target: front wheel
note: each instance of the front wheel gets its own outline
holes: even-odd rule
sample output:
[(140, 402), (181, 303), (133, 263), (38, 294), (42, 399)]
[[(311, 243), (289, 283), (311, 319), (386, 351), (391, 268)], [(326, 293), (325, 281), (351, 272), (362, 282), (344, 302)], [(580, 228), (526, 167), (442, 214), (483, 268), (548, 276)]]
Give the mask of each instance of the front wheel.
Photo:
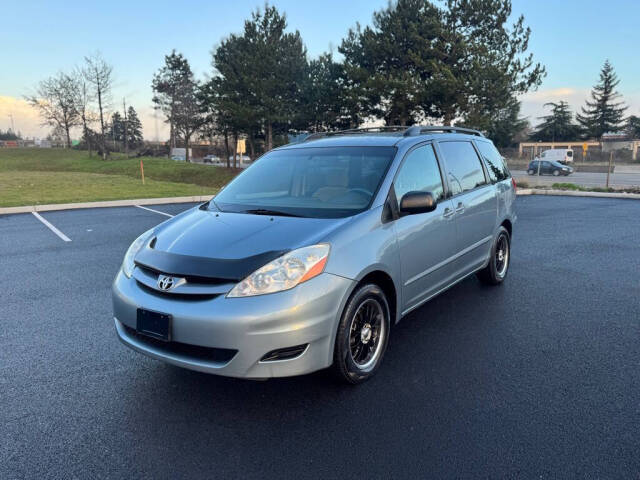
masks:
[(491, 285), (497, 285), (502, 283), (507, 274), (510, 262), (510, 236), (508, 232), (504, 227), (500, 228), (491, 249), (491, 257), (487, 266), (478, 272), (477, 276), (481, 282)]
[(558, 176), (560, 175), (560, 171), (558, 170), (554, 170), (553, 172), (553, 176)]
[(334, 368), (339, 377), (345, 381), (352, 384), (360, 383), (373, 376), (381, 363), (387, 347), (390, 327), (390, 312), (386, 296), (380, 287), (374, 284), (366, 284), (357, 288), (346, 305), (338, 327), (334, 350)]

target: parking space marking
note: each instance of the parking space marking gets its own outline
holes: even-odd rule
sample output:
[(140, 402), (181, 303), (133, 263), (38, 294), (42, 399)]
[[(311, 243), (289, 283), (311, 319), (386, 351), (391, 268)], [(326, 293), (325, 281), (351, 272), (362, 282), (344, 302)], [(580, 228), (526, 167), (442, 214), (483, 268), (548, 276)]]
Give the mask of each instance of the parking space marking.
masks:
[(168, 217), (173, 217), (175, 216), (164, 212), (163, 212), (146, 207), (138, 205), (134, 205), (138, 208), (146, 210), (159, 214), (164, 215)]
[(61, 239), (66, 242), (71, 242), (71, 239), (68, 237), (53, 225), (36, 212), (32, 212), (32, 214), (46, 226)]

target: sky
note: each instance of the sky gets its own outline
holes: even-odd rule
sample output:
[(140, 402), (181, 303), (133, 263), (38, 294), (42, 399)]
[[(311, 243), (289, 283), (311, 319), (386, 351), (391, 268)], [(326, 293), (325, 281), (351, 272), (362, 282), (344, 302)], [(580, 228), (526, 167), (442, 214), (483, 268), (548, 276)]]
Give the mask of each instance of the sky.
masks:
[[(17, 2), (3, 0), (0, 5), (3, 20), (0, 32), (0, 129), (4, 130), (11, 126), (11, 115), (16, 130), (29, 137), (45, 136), (50, 127), (41, 127), (37, 114), (24, 100), (24, 95), (32, 94), (39, 81), (62, 70), (69, 71), (83, 62), (83, 57), (99, 51), (114, 67), (115, 80), (113, 108), (121, 107), (123, 98), (139, 112), (147, 139), (163, 138), (167, 130), (162, 118), (153, 118), (151, 82), (153, 75), (161, 66), (165, 55), (175, 48), (187, 57), (196, 76), (201, 79), (211, 74), (211, 51), (225, 36), (242, 30), (244, 21), (256, 8), (265, 5), (261, 0), (243, 0), (173, 1), (157, 0), (93, 2), (70, 0), (59, 2), (24, 0)], [(640, 115), (640, 65), (635, 47), (640, 16), (640, 2), (632, 0), (563, 0), (513, 0), (513, 16), (524, 15), (526, 24), (531, 28), (530, 51), (547, 69), (547, 75), (540, 88), (521, 97), (522, 112), (534, 125), (545, 112), (544, 102), (567, 100), (575, 112), (581, 106), (598, 78), (599, 71), (606, 58), (611, 61), (621, 81), (618, 87), (629, 107), (628, 114)], [(349, 29), (358, 22), (363, 25), (370, 24), (373, 12), (387, 6), (388, 0), (325, 0), (312, 2), (297, 0), (273, 0), (269, 2), (286, 13), (290, 30), (299, 30), (311, 57), (336, 48)]]

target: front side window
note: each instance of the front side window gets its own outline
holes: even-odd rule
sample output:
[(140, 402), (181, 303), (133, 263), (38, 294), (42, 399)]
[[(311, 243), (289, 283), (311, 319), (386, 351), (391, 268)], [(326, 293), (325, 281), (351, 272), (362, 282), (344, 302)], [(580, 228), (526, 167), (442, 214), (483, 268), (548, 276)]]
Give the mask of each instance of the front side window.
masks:
[(476, 144), (485, 162), (491, 181), (495, 183), (496, 182), (504, 180), (510, 177), (510, 173), (502, 157), (495, 147), (491, 143), (483, 141), (477, 141)]
[(440, 142), (439, 146), (443, 153), (445, 158), (447, 171), (452, 194), (455, 195), (474, 189), (482, 185), (486, 184), (486, 181), (480, 160), (471, 142), (465, 141), (453, 141), (451, 142)]
[(369, 207), (396, 153), (396, 147), (307, 147), (272, 151), (261, 158), (236, 178), (213, 199), (213, 205), (220, 210), (237, 213), (276, 214), (322, 218), (336, 218), (350, 216), (363, 211)]
[(406, 193), (413, 191), (430, 192), (437, 201), (441, 200), (444, 196), (444, 190), (441, 176), (434, 150), (432, 145), (426, 145), (412, 150), (405, 158), (399, 170), (394, 183), (396, 197), (399, 202)]

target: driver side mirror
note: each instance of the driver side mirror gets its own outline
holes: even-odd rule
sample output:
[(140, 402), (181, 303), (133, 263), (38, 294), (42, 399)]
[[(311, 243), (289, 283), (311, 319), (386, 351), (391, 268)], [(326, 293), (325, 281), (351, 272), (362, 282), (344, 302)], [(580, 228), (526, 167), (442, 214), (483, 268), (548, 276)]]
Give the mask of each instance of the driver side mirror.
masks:
[(401, 215), (407, 215), (431, 212), (435, 210), (437, 206), (437, 202), (431, 192), (412, 191), (405, 194), (400, 201), (400, 211)]

